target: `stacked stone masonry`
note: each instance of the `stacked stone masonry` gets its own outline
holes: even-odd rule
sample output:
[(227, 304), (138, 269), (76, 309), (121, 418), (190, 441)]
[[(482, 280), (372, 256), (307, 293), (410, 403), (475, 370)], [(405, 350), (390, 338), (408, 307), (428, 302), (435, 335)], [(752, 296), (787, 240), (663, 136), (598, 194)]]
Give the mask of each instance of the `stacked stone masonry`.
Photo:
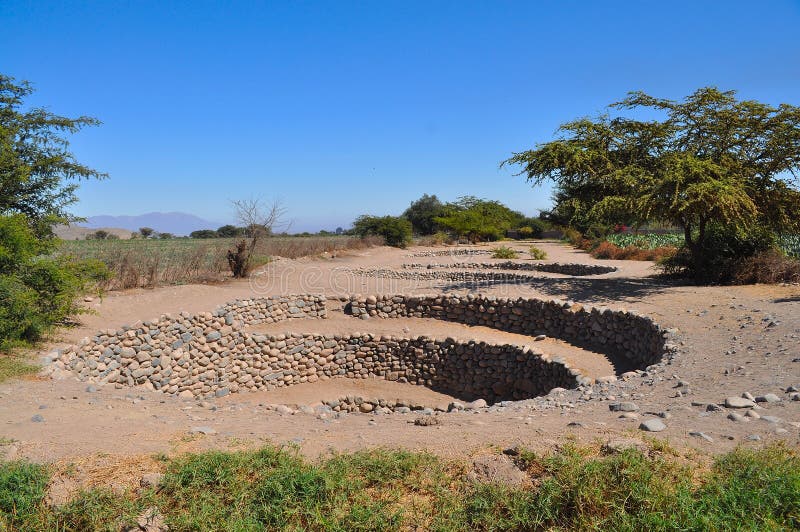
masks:
[[(100, 331), (97, 336), (63, 350), (56, 364), (77, 374), (82, 380), (125, 386), (143, 385), (171, 394), (195, 397), (221, 396), (231, 392), (264, 390), (337, 377), (362, 378), (372, 377), (427, 386), (464, 399), (483, 398), (490, 402), (523, 399), (541, 395), (556, 387), (571, 388), (589, 381), (557, 357), (552, 358), (528, 346), (499, 345), (420, 336), (404, 338), (356, 334), (327, 335), (299, 334), (269, 336), (248, 331), (246, 326), (298, 318), (324, 319), (327, 315), (325, 296), (307, 295), (241, 300), (226, 305), (212, 313), (166, 315), (161, 318), (117, 330)], [(645, 365), (656, 361), (665, 347), (659, 328), (648, 319), (623, 312), (588, 310), (562, 303), (533, 300), (510, 300), (468, 296), (464, 297), (353, 296), (345, 304), (344, 311), (359, 317), (391, 318), (401, 316), (430, 317), (491, 326), (501, 329), (529, 334), (541, 331), (565, 338), (590, 339), (607, 348), (624, 350)]]
[(354, 275), (368, 277), (400, 280), (417, 282), (438, 281), (450, 283), (458, 283), (470, 286), (487, 286), (500, 283), (507, 284), (517, 284), (534, 283), (542, 278), (536, 275), (506, 271), (456, 270), (445, 269), (440, 271), (433, 269), (417, 269), (363, 268), (345, 270)]
[(487, 255), (493, 252), (489, 251), (491, 250), (464, 248), (455, 248), (447, 250), (439, 250), (423, 251), (410, 254), (407, 256), (414, 257), (426, 257), (449, 256), (483, 255)]
[(666, 349), (665, 332), (649, 318), (631, 312), (592, 307), (587, 308), (579, 304), (561, 301), (518, 298), (504, 298), (469, 294), (462, 296), (437, 295), (427, 296), (370, 296), (366, 298), (353, 297), (344, 310), (356, 316), (375, 316), (384, 318), (405, 317), (431, 318), (490, 327), (505, 331), (533, 336), (541, 334), (562, 339), (576, 345), (589, 346), (602, 353), (625, 357), (633, 367), (642, 368), (660, 361)]

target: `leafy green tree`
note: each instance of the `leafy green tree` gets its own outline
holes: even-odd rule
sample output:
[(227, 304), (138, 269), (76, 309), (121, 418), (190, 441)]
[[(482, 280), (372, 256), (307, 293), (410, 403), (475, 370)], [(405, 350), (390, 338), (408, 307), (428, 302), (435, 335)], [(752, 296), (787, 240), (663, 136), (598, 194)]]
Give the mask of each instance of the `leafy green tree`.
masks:
[(217, 238), (218, 236), (217, 231), (209, 229), (202, 229), (204, 230), (199, 230), (191, 232), (189, 236), (195, 239), (200, 239)]
[(438, 229), (435, 218), (445, 215), (445, 207), (436, 195), (432, 195), (424, 194), (421, 198), (411, 203), (409, 207), (405, 210), (402, 216), (411, 222), (414, 234), (423, 235), (429, 235), (435, 233)]
[(160, 239), (171, 239), (175, 238), (175, 235), (171, 233), (167, 232), (161, 232), (156, 236)]
[(381, 217), (366, 215), (362, 215), (354, 221), (353, 230), (354, 234), (362, 238), (371, 235), (375, 235), (383, 237), (387, 245), (395, 247), (405, 248), (412, 241), (412, 225), (407, 219), (393, 216), (385, 216)]
[(466, 238), (472, 242), (497, 240), (503, 237), (507, 231), (513, 227), (515, 223), (523, 216), (497, 201), (492, 201), (469, 196), (459, 197), (456, 202), (445, 204), (444, 215), (434, 219), (436, 224), (454, 233), (458, 238)]
[(99, 120), (89, 117), (68, 118), (56, 115), (42, 108), (24, 109), (24, 99), (34, 91), (28, 81), (16, 82), (13, 78), (0, 74), (0, 214), (7, 215), (18, 213), (26, 215), (27, 221), (39, 235), (49, 234), (54, 224), (77, 220), (65, 210), (78, 199), (75, 194), (79, 180), (91, 178), (103, 178), (107, 175), (79, 163), (69, 151), (69, 143), (65, 134), (74, 133), (85, 127), (99, 125)]
[(712, 251), (707, 241), (711, 232), (744, 235), (765, 226), (775, 234), (800, 230), (800, 193), (796, 187), (797, 172), (800, 168), (800, 108), (786, 104), (775, 107), (756, 101), (737, 99), (733, 91), (724, 92), (714, 88), (700, 88), (681, 102), (653, 97), (641, 92), (633, 92), (625, 99), (610, 106), (610, 111), (635, 111), (648, 115), (661, 114), (663, 119), (644, 120), (606, 114), (594, 120), (582, 119), (561, 125), (560, 137), (530, 150), (514, 154), (501, 164), (520, 165), (528, 180), (537, 185), (550, 180), (556, 184), (551, 220), (559, 219), (585, 232), (593, 224), (616, 224), (637, 225), (650, 221), (668, 222), (683, 229), (689, 269), (699, 276)]
[(149, 238), (155, 234), (155, 230), (153, 228), (147, 227), (143, 227), (139, 228), (139, 234), (141, 234), (142, 238), (146, 238), (145, 239)]
[(20, 343), (37, 341), (44, 332), (82, 309), (76, 304), (77, 296), (94, 284), (108, 277), (108, 269), (97, 261), (79, 261), (63, 256), (55, 256), (57, 241), (53, 236), (52, 225), (77, 220), (65, 210), (77, 200), (75, 193), (80, 179), (101, 178), (105, 175), (79, 163), (69, 151), (69, 142), (65, 135), (100, 122), (87, 116), (74, 119), (59, 116), (40, 108), (24, 109), (24, 99), (33, 92), (28, 82), (17, 83), (13, 78), (0, 74), (0, 349), (7, 349)]
[(110, 235), (107, 231), (103, 230), (97, 230), (97, 231), (90, 233), (86, 235), (86, 239), (93, 240), (91, 239), (98, 240), (103, 240), (108, 239)]
[(233, 225), (228, 224), (222, 226), (217, 229), (217, 235), (221, 238), (234, 238), (243, 236), (245, 233), (245, 229), (237, 227)]

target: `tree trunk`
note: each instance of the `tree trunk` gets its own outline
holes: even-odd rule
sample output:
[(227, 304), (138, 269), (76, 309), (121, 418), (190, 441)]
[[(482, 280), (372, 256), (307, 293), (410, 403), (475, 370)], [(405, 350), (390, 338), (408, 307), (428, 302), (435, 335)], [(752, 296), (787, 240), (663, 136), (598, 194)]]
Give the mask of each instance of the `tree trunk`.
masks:
[(235, 250), (228, 250), (227, 255), (229, 266), (233, 274), (234, 278), (244, 278), (249, 274), (250, 253), (248, 253), (248, 248), (246, 240), (241, 240), (237, 245)]

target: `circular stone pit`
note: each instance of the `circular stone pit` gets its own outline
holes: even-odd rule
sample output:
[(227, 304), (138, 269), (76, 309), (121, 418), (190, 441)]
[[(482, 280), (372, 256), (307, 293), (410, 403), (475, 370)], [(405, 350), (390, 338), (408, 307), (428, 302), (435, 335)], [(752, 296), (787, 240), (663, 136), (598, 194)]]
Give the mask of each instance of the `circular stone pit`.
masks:
[[(314, 334), (264, 335), (246, 330), (249, 325), (297, 319), (326, 319), (328, 298), (318, 295), (301, 295), (240, 300), (225, 305), (212, 313), (165, 315), (158, 319), (115, 330), (106, 330), (62, 351), (55, 363), (59, 369), (69, 370), (83, 380), (122, 387), (139, 385), (184, 397), (206, 397), (234, 392), (272, 389), (340, 377), (355, 379), (374, 378), (420, 385), (466, 400), (485, 399), (488, 403), (537, 397), (557, 387), (572, 388), (592, 381), (560, 359), (517, 345), (497, 345), (446, 338), (377, 336), (368, 333), (324, 335)], [(347, 315), (363, 319), (388, 319), (399, 317), (429, 318), (484, 326), (531, 336), (545, 334), (578, 345), (585, 345), (618, 361), (617, 367), (642, 368), (659, 361), (666, 350), (665, 333), (651, 319), (628, 312), (584, 307), (569, 302), (497, 298), (478, 295), (456, 296), (354, 296), (338, 301)]]

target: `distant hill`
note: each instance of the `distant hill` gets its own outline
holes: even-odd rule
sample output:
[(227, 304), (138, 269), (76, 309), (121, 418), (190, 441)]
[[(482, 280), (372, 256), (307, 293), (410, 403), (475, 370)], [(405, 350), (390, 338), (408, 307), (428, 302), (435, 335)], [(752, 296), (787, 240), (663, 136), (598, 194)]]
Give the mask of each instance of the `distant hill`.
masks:
[(95, 230), (109, 227), (125, 229), (131, 231), (137, 231), (142, 227), (151, 227), (157, 232), (171, 233), (179, 236), (187, 235), (193, 231), (204, 229), (215, 229), (225, 224), (202, 219), (192, 214), (178, 212), (153, 212), (134, 216), (121, 216), (103, 215), (87, 217), (87, 222), (79, 225)]
[(55, 227), (54, 228), (54, 233), (60, 238), (64, 240), (84, 240), (88, 234), (93, 233), (99, 229), (103, 230), (110, 234), (116, 235), (120, 239), (130, 239), (132, 232), (129, 230), (111, 227), (106, 227), (90, 228), (77, 225), (60, 225)]

